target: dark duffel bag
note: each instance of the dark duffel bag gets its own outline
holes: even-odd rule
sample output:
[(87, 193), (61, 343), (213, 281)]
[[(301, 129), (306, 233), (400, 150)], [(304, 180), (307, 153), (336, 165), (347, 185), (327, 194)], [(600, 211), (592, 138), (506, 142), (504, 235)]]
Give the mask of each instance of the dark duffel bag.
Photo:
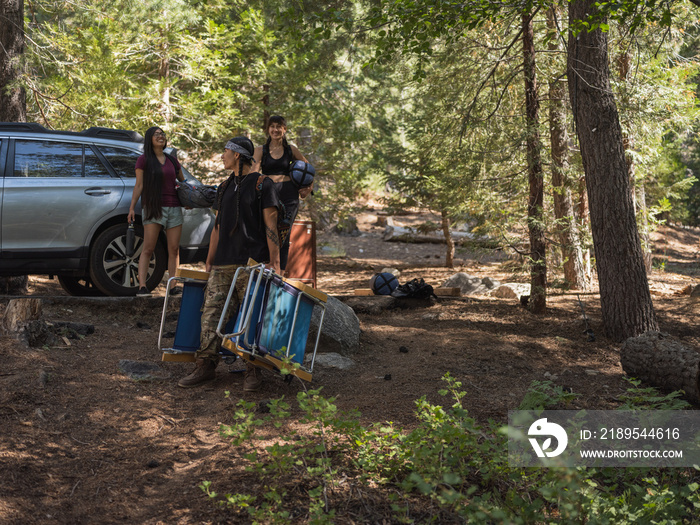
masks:
[(186, 181), (177, 183), (177, 194), (182, 206), (188, 208), (210, 208), (214, 203), (217, 192), (217, 186), (212, 186), (199, 184), (194, 185), (190, 182)]

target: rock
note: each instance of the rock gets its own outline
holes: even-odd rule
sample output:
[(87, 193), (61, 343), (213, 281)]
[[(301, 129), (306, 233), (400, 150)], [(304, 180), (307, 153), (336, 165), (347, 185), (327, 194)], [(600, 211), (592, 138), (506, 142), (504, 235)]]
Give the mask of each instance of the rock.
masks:
[(314, 362), (314, 366), (320, 366), (333, 368), (337, 368), (343, 370), (347, 370), (353, 368), (356, 363), (351, 359), (334, 352), (317, 354)]
[(127, 375), (130, 379), (138, 381), (159, 380), (167, 379), (170, 375), (163, 370), (156, 364), (148, 362), (135, 361), (131, 360), (120, 360), (118, 364), (119, 371)]
[(689, 295), (692, 297), (700, 297), (700, 285), (696, 285)]
[[(336, 352), (346, 356), (354, 354), (359, 348), (360, 326), (359, 321), (351, 307), (329, 295), (319, 343), (319, 350), (326, 352)], [(309, 343), (313, 345), (317, 336), (321, 313), (321, 308), (314, 308), (309, 335)]]
[(42, 314), (42, 309), (41, 300), (36, 298), (20, 298), (10, 300), (7, 305), (2, 323), (2, 327), (5, 332), (9, 334), (19, 334), (28, 322), (39, 319)]
[(501, 283), (497, 280), (493, 279), (489, 277), (486, 277), (482, 279), (482, 283), (489, 289), (494, 289), (501, 285)]
[(497, 286), (497, 282), (489, 278), (481, 278), (469, 275), (463, 272), (459, 272), (448, 278), (442, 285), (443, 288), (460, 288), (462, 295), (469, 295), (482, 294)]
[(490, 292), (489, 295), (495, 297), (509, 299), (514, 299), (519, 301), (521, 297), (525, 295), (530, 296), (530, 285), (522, 283), (505, 283)]
[(388, 268), (383, 268), (380, 273), (390, 273), (396, 277), (399, 278), (401, 271), (395, 268), (387, 267)]

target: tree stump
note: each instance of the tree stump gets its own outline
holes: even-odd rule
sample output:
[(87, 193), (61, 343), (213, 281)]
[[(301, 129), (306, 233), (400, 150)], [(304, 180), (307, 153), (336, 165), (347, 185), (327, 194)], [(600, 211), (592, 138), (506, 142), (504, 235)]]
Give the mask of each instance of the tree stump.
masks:
[(39, 319), (42, 314), (42, 309), (41, 300), (36, 298), (21, 298), (17, 299), (13, 299), (8, 302), (2, 322), (2, 327), (6, 333), (13, 333), (17, 334), (31, 321)]
[(650, 331), (636, 337), (628, 338), (623, 344), (621, 350), (621, 363), (624, 371), (630, 376), (641, 380), (651, 385), (667, 391), (684, 390), (686, 399), (696, 404), (700, 404), (700, 354), (696, 350), (687, 348), (667, 334), (654, 331)]

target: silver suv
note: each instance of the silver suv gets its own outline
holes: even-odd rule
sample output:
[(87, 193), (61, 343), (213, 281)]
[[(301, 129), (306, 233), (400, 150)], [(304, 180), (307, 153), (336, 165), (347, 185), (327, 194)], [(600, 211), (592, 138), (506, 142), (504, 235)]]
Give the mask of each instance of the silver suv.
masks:
[[(128, 257), (125, 252), (126, 221), (135, 180), (134, 163), (143, 150), (143, 137), (136, 132), (95, 127), (79, 132), (55, 131), (34, 123), (0, 123), (0, 276), (39, 274), (55, 275), (66, 292), (73, 295), (106, 295), (121, 296), (134, 295), (137, 289), (137, 266), (142, 247), (142, 228), (138, 217), (135, 255)], [(180, 252), (182, 264), (205, 260), (215, 215), (208, 209), (185, 210)], [(167, 268), (166, 237), (162, 233), (149, 267), (148, 286), (152, 290), (160, 283)], [(200, 184), (183, 166), (184, 177), (196, 184)]]

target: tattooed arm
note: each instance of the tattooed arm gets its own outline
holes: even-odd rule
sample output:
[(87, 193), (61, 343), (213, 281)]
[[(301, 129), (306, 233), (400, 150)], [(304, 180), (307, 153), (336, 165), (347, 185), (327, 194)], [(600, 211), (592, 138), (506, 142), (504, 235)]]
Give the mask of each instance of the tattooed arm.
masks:
[(269, 265), (273, 268), (276, 273), (281, 274), (280, 249), (280, 244), (277, 226), (277, 219), (278, 211), (276, 207), (270, 207), (263, 210), (263, 214), (267, 239), (267, 243), (270, 255)]
[(205, 268), (207, 272), (212, 271), (213, 263), (218, 246), (219, 236), (219, 226), (216, 224), (211, 233), (208, 252), (205, 264)]

